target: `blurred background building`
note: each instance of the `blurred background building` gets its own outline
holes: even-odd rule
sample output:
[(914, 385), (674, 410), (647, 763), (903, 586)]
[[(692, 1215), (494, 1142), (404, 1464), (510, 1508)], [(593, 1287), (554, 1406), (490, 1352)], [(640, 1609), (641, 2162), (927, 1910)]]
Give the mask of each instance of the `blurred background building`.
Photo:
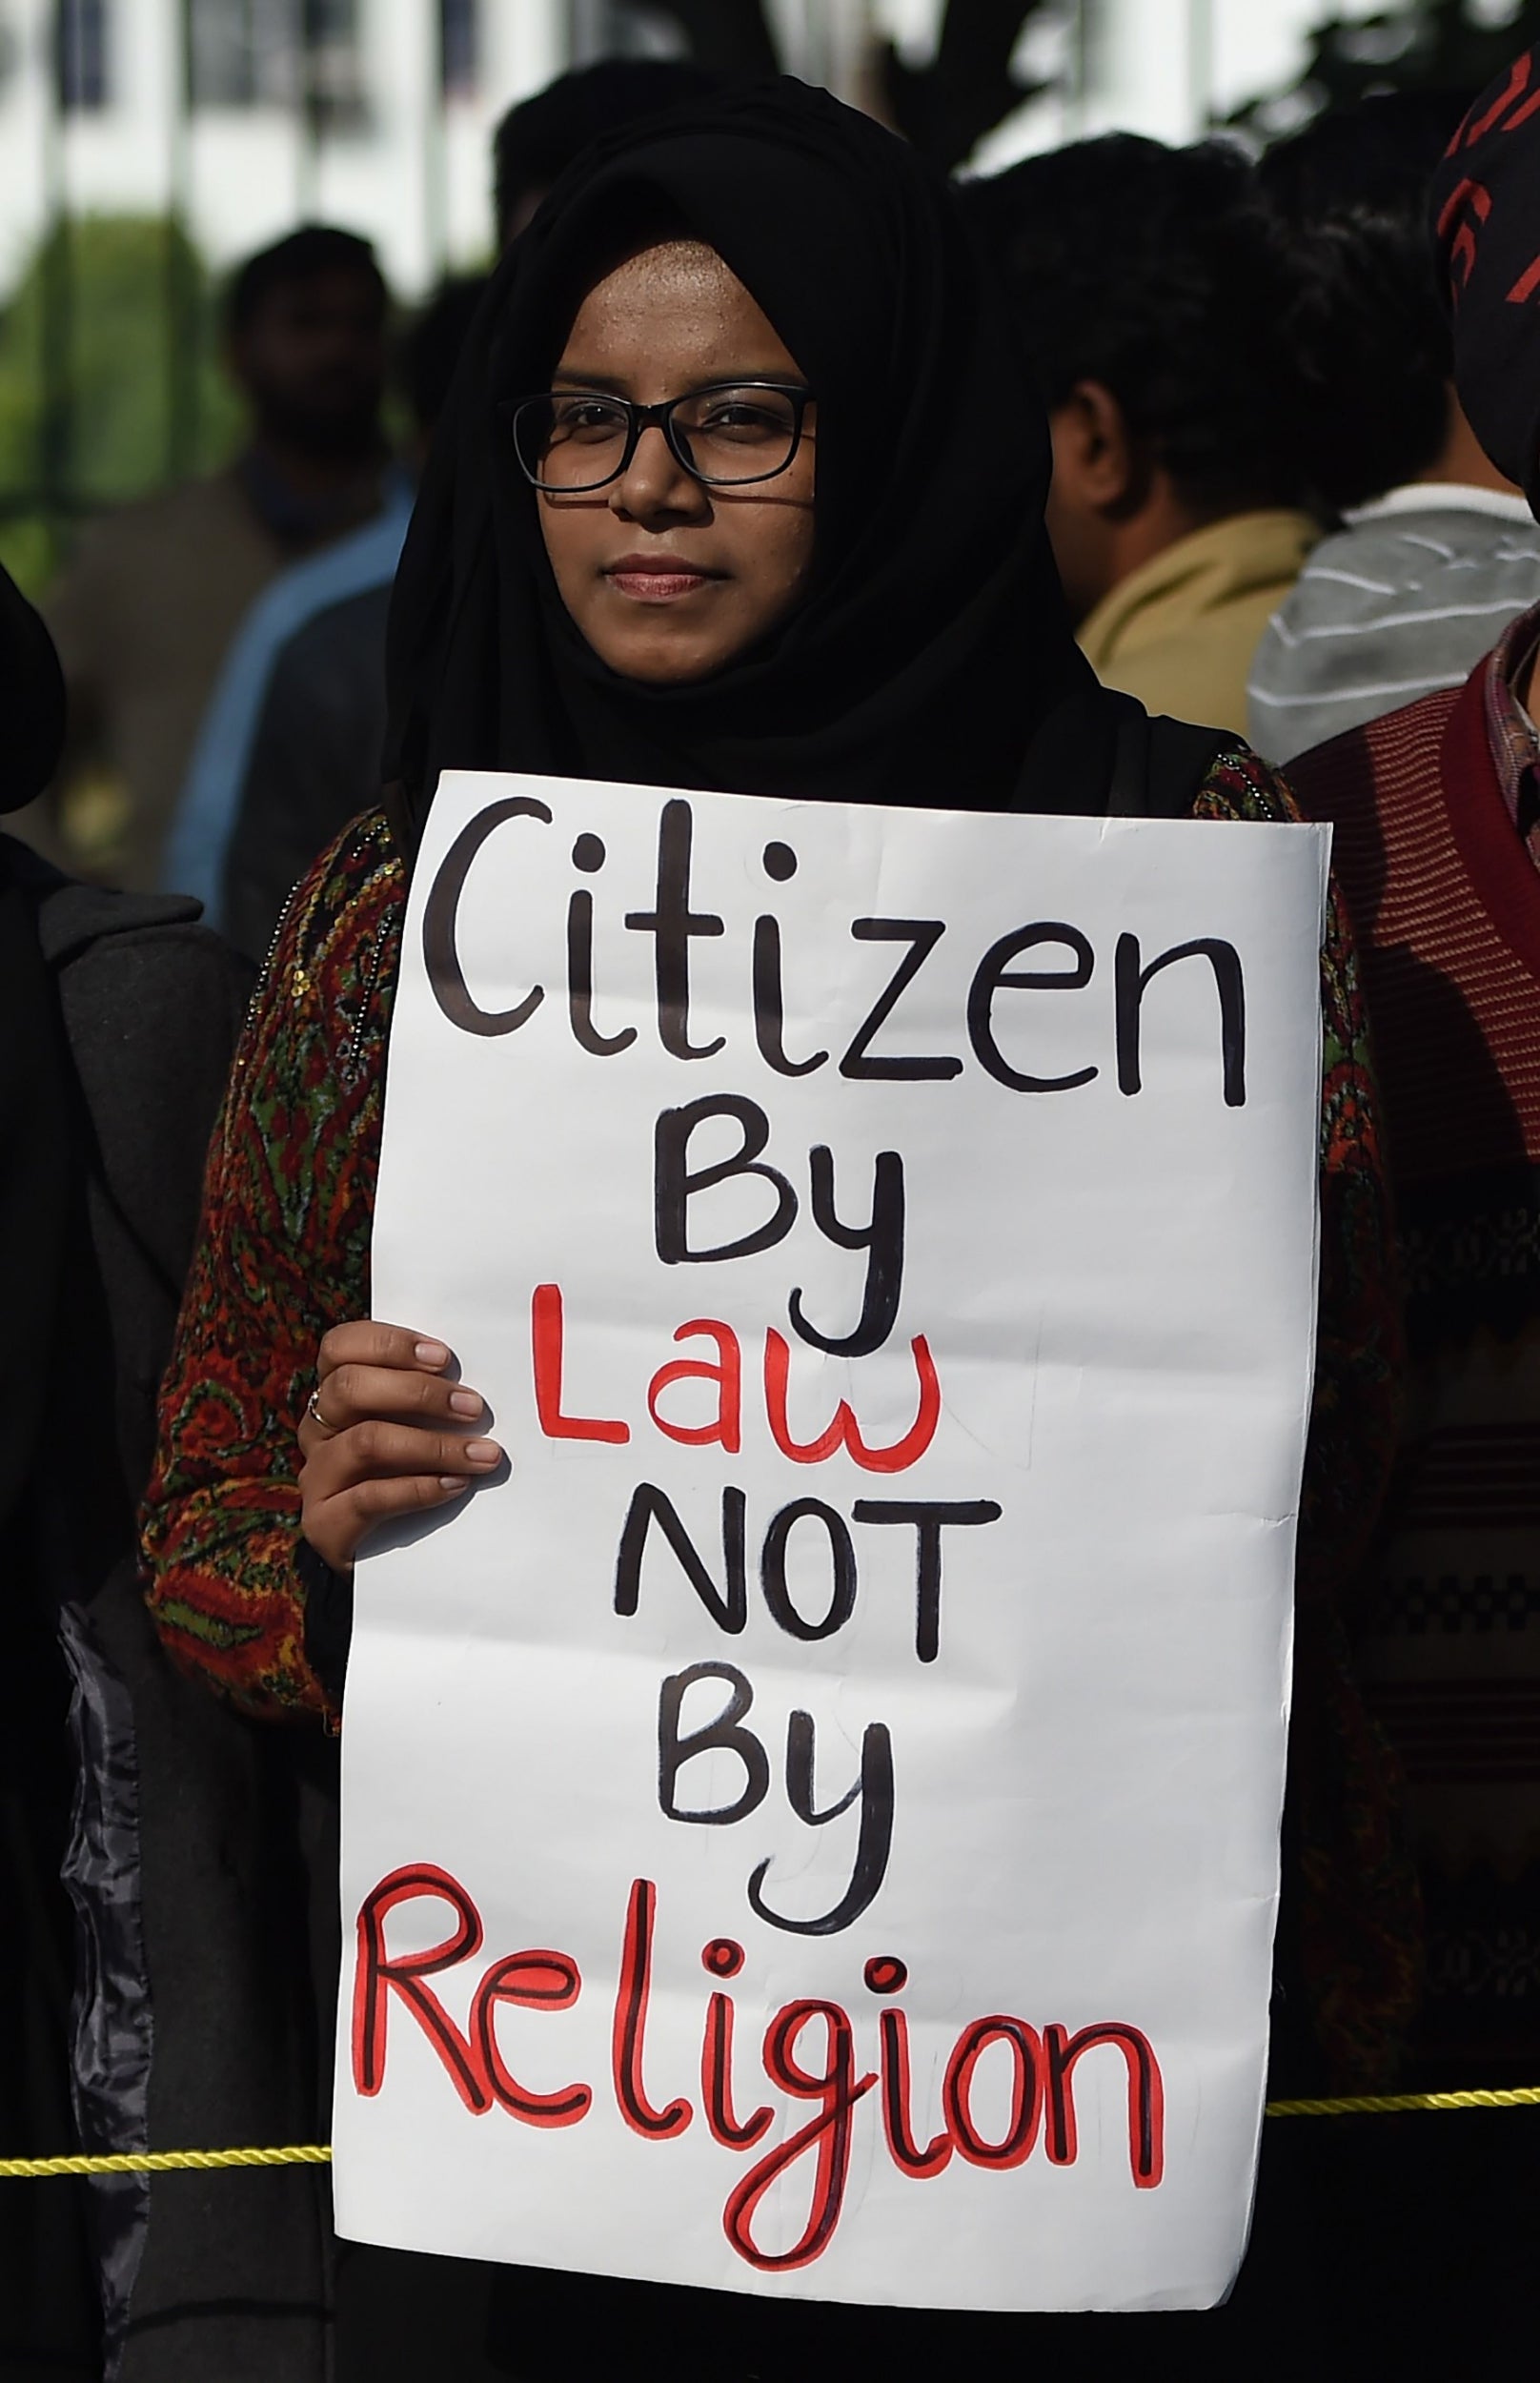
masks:
[(1085, 133), (1122, 126), (1178, 141), (1236, 118), (1263, 136), (1304, 121), (1327, 95), (1435, 75), (1474, 86), (1535, 27), (1533, 0), (0, 0), (0, 556), (31, 586), (45, 580), (73, 520), (220, 458), (236, 432), (233, 399), (217, 367), (214, 295), (228, 267), (301, 220), (334, 221), (370, 236), (396, 298), (411, 304), (444, 273), (483, 262), (492, 248), (490, 134), (502, 111), (570, 66), (611, 54), (694, 55), (714, 66), (789, 69), (884, 114), (946, 166), (996, 166)]

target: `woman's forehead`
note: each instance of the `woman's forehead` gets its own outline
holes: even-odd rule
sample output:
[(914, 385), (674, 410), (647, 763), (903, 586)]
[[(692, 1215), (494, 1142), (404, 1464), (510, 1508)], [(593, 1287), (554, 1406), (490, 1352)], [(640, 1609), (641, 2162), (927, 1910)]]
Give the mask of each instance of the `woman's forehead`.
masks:
[(715, 248), (693, 237), (673, 236), (647, 241), (598, 266), (588, 278), (574, 309), (573, 328), (625, 322), (641, 316), (650, 319), (677, 306), (734, 309), (750, 295)]
[(772, 374), (786, 371), (794, 359), (753, 295), (714, 248), (698, 239), (672, 237), (641, 246), (600, 274), (577, 307), (562, 351), (562, 366), (651, 360), (663, 364), (674, 356), (693, 363), (706, 354), (719, 355), (728, 370)]

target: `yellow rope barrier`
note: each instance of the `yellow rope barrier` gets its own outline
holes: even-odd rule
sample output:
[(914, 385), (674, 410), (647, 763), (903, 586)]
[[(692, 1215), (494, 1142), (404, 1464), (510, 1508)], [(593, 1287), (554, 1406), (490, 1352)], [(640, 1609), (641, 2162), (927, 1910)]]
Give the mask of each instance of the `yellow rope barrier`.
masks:
[(311, 2145), (102, 2155), (69, 2155), (47, 2158), (0, 2160), (0, 2178), (26, 2178), (63, 2175), (80, 2176), (152, 2173), (192, 2169), (204, 2170), (242, 2167), (272, 2167), (300, 2164), (330, 2164), (333, 2155), (330, 2146)]
[[(310, 2145), (103, 2155), (69, 2155), (47, 2158), (0, 2160), (0, 2179), (151, 2173), (255, 2167), (331, 2164), (331, 2146)], [(1413, 2111), (1540, 2107), (1540, 2087), (1326, 2099), (1281, 2100), (1266, 2105), (1269, 2118), (1390, 2114)]]
[(1268, 2117), (1323, 2116), (1398, 2113), (1403, 2111), (1512, 2108), (1540, 2105), (1540, 2088), (1492, 2089), (1471, 2089), (1449, 2092), (1360, 2097), (1335, 2100), (1286, 2100), (1266, 2105)]

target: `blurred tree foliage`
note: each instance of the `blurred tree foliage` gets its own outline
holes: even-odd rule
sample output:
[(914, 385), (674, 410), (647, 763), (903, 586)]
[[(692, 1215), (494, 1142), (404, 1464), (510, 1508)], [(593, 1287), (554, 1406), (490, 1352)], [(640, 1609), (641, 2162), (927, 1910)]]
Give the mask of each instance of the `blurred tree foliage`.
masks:
[(71, 519), (151, 490), (178, 473), (214, 463), (229, 452), (239, 430), (239, 404), (218, 367), (215, 299), (206, 266), (180, 228), (163, 218), (86, 216), (52, 229), (39, 244), (0, 316), (0, 560), (34, 593), (48, 578)]
[(1349, 106), (1370, 94), (1390, 90), (1440, 90), (1476, 93), (1540, 34), (1540, 0), (1403, 0), (1403, 5), (1355, 19), (1330, 17), (1310, 33), (1307, 68), (1290, 90), (1252, 100), (1230, 120), (1267, 140), (1298, 129), (1328, 108)]
[(915, 146), (949, 173), (962, 165), (982, 138), (1044, 87), (1021, 80), (1012, 68), (1013, 54), (1031, 19), (1055, 10), (1048, 0), (947, 0), (934, 59), (923, 67), (909, 66), (889, 43), (879, 53), (880, 89), (889, 119)]

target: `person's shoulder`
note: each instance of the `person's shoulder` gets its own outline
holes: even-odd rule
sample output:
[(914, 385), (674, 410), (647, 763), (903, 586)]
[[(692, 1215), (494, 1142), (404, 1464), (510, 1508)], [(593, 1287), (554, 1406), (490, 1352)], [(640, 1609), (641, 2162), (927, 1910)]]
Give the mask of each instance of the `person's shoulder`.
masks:
[(393, 584), (388, 579), (329, 601), (292, 629), (285, 639), (275, 662), (274, 679), (315, 669), (323, 671), (334, 665), (338, 656), (351, 656), (355, 648), (378, 659), (383, 671), (384, 642)]
[(77, 1062), (94, 1063), (105, 1080), (127, 1069), (129, 1085), (141, 1085), (146, 1064), (173, 1069), (205, 1054), (215, 1070), (227, 1064), (252, 986), (253, 968), (216, 934), (200, 923), (200, 906), (192, 899), (108, 889), (68, 878), (9, 838), (0, 838), (0, 864), (9, 881), (20, 886), (33, 906), (39, 947), (59, 986), (67, 1029)]
[(1456, 605), (1475, 576), (1512, 576), (1521, 595), (1532, 588), (1540, 559), (1540, 524), (1507, 511), (1489, 511), (1445, 499), (1429, 489), (1426, 501), (1384, 511), (1372, 510), (1327, 536), (1314, 550), (1281, 610), (1285, 619), (1326, 611), (1343, 621), (1382, 617), (1403, 605), (1418, 610)]
[(1456, 617), (1470, 609), (1521, 609), (1532, 601), (1540, 582), (1540, 525), (1532, 519), (1437, 504), (1364, 527), (1365, 534), (1377, 526), (1382, 542), (1373, 550), (1385, 573), (1405, 590), (1409, 604)]
[(282, 569), (257, 596), (242, 622), (233, 650), (249, 667), (259, 660), (271, 663), (294, 637), (321, 616), (355, 599), (369, 599), (383, 609), (388, 601), (402, 539), (400, 523), (383, 519), (360, 532)]
[(233, 475), (229, 471), (178, 482), (127, 501), (86, 519), (44, 601), (45, 615), (52, 621), (55, 607), (92, 586), (129, 595), (135, 601), (146, 601), (164, 563), (181, 564), (212, 541), (251, 540), (258, 536)]
[(280, 915), (259, 975), (235, 1071), (250, 1084), (275, 1069), (293, 1084), (332, 1090), (374, 1078), (383, 1061), (382, 1036), (393, 1002), (408, 877), (382, 807), (361, 813), (324, 849), (294, 886)]
[(1408, 703), (1357, 725), (1288, 761), (1287, 779), (1305, 816), (1323, 820), (1341, 819), (1348, 810), (1372, 805), (1410, 773), (1426, 774), (1441, 753), (1451, 716), (1469, 684), (1469, 680), (1458, 686), (1437, 688)]
[(278, 611), (287, 602), (310, 614), (347, 597), (389, 586), (395, 577), (411, 508), (394, 497), (373, 517), (355, 529), (287, 565), (275, 578), (262, 599), (263, 605)]
[(194, 534), (233, 519), (244, 520), (249, 510), (234, 475), (229, 469), (176, 481), (118, 505), (91, 519), (82, 534), (82, 546), (100, 551), (135, 548), (148, 541)]
[(1327, 533), (1310, 551), (1282, 609), (1286, 611), (1321, 595), (1326, 589), (1341, 590), (1344, 603), (1356, 598), (1381, 600), (1394, 592), (1397, 578), (1392, 566), (1401, 552), (1402, 533), (1398, 524), (1368, 522), (1356, 525), (1348, 524)]
[(263, 977), (285, 979), (301, 1000), (364, 966), (363, 954), (379, 952), (382, 940), (398, 931), (407, 891), (407, 872), (383, 808), (376, 805), (355, 816), (317, 857), (294, 886), (278, 923)]
[(120, 890), (73, 878), (12, 836), (0, 836), (0, 872), (26, 894), (34, 912), (40, 947), (50, 967), (63, 968), (87, 953), (152, 940), (197, 952), (227, 952), (219, 937), (200, 924), (202, 906), (191, 896)]
[(1301, 814), (1287, 783), (1239, 737), (1226, 737), (1207, 766), (1196, 792), (1191, 816), (1202, 821), (1233, 821), (1270, 825), (1298, 824)]
[(1368, 631), (1388, 626), (1401, 612), (1425, 610), (1435, 601), (1429, 583), (1449, 570), (1457, 551), (1436, 536), (1431, 520), (1424, 532), (1421, 515), (1404, 514), (1351, 523), (1324, 537), (1308, 557), (1297, 580), (1279, 606), (1270, 628), (1273, 639), (1289, 649), (1297, 639)]

